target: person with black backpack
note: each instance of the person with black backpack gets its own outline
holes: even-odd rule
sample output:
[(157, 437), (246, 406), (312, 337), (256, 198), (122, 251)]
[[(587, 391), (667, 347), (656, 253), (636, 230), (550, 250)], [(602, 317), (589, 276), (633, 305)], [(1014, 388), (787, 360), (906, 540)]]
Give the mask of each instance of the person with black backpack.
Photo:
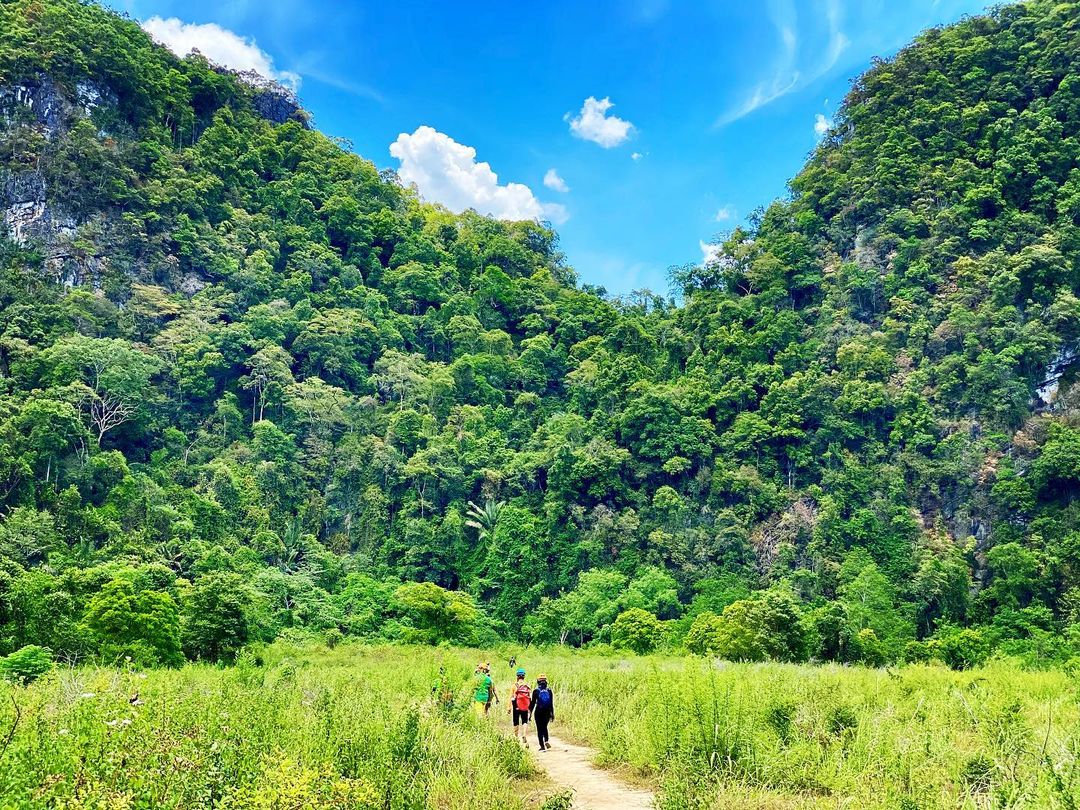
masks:
[(530, 706), (536, 727), (538, 745), (540, 751), (550, 750), (548, 727), (549, 723), (555, 721), (555, 715), (553, 703), (553, 694), (548, 684), (546, 675), (540, 674), (537, 679), (537, 687), (533, 691)]
[(527, 731), (531, 708), (531, 690), (525, 679), (526, 671), (520, 667), (516, 672), (516, 682), (511, 694), (511, 700), (507, 713), (511, 712), (515, 738), (528, 748)]

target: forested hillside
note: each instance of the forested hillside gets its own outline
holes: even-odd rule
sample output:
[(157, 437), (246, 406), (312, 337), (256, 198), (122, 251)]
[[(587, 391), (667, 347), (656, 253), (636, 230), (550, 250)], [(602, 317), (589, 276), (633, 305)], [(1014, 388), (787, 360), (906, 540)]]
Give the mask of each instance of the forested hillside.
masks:
[(618, 300), (579, 282), (548, 226), (447, 213), (315, 130), (287, 93), (155, 46), (134, 22), (76, 0), (0, 0), (0, 539), (0, 655), (36, 644), (67, 660), (97, 655), (149, 664), (232, 657), (242, 645), (290, 631), (416, 641), (609, 643), (644, 651), (665, 643), (737, 658), (832, 659), (870, 663), (936, 657), (963, 667), (997, 651), (1040, 664), (1072, 657), (1080, 632), (1080, 426), (1074, 381), (1080, 359), (1080, 4), (1033, 0), (924, 34), (893, 60), (876, 64), (854, 84), (830, 132), (781, 199), (724, 242), (716, 263), (672, 270), (674, 299), (646, 292)]

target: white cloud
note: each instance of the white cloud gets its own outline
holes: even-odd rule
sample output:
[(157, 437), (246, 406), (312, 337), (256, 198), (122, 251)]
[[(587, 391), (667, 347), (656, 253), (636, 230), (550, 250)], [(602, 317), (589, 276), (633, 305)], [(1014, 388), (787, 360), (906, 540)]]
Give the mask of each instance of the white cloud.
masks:
[(720, 245), (707, 243), (703, 240), (699, 240), (699, 246), (702, 252), (702, 265), (710, 265), (719, 261), (722, 249)]
[(430, 201), (440, 203), (456, 213), (472, 208), (481, 213), (508, 220), (549, 220), (556, 223), (566, 222), (568, 215), (564, 205), (540, 202), (528, 186), (518, 183), (499, 184), (497, 175), (486, 162), (476, 162), (476, 149), (457, 142), (447, 135), (429, 126), (419, 126), (413, 134), (401, 133), (389, 147), (390, 155), (400, 160), (399, 177), (407, 184), (415, 184), (422, 195)]
[(824, 137), (833, 125), (833, 121), (825, 116), (824, 114), (819, 113), (815, 115), (814, 131), (818, 138), (820, 139)]
[(196, 49), (211, 61), (224, 67), (240, 71), (253, 70), (265, 77), (275, 80), (295, 90), (299, 89), (301, 77), (293, 72), (276, 70), (271, 56), (258, 47), (254, 39), (242, 37), (231, 31), (213, 23), (203, 24), (186, 23), (175, 17), (166, 19), (159, 16), (154, 16), (141, 23), (142, 28), (157, 42), (183, 58)]
[(569, 187), (561, 176), (557, 172), (554, 168), (549, 168), (545, 174), (543, 180), (544, 186), (557, 192), (566, 193), (570, 191)]
[(640, 161), (644, 157), (643, 153), (639, 152), (633, 152), (631, 155), (631, 159), (634, 161)]
[(725, 222), (733, 218), (737, 214), (737, 210), (732, 204), (726, 204), (720, 208), (715, 215), (715, 221), (720, 222)]
[(609, 97), (599, 100), (591, 96), (585, 100), (581, 109), (577, 116), (571, 118), (569, 112), (563, 118), (569, 122), (571, 131), (576, 137), (596, 143), (605, 148), (611, 148), (626, 142), (634, 131), (633, 123), (613, 115), (608, 115), (607, 111), (614, 106)]

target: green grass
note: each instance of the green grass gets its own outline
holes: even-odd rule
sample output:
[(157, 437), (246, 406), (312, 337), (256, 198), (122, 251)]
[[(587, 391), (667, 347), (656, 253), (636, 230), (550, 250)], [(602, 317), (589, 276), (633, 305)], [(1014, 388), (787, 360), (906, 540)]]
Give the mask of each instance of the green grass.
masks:
[[(439, 713), (426, 704), (439, 655), (427, 649), (347, 648), (334, 653), (315, 651), (294, 658), (282, 647), (272, 649), (265, 667), (247, 665), (226, 669), (195, 665), (140, 674), (93, 669), (60, 672), (27, 688), (10, 689), (23, 713), (14, 738), (0, 763), (1, 807), (156, 808), (233, 807), (298, 808), (518, 807), (522, 805), (509, 778), (528, 776), (532, 767), (520, 748), (462, 710)], [(463, 681), (470, 671), (459, 656), (445, 656), (452, 672)], [(0, 733), (10, 727), (13, 712), (7, 695), (0, 694), (7, 705), (7, 717), (0, 716)], [(137, 691), (141, 705), (130, 703)]]
[[(556, 788), (538, 788), (527, 754), (468, 711), (467, 681), (477, 658), (489, 658), (505, 698), (512, 677), (503, 656), (475, 651), (353, 646), (302, 649), (279, 644), (267, 650), (261, 667), (249, 661), (228, 669), (195, 665), (143, 673), (95, 669), (59, 670), (29, 687), (0, 687), (0, 748), (13, 720), (12, 695), (23, 715), (0, 762), (0, 807), (124, 808), (129, 807), (400, 808), (535, 807)], [(739, 665), (667, 657), (621, 658), (556, 650), (517, 652), (530, 677), (546, 669), (556, 692), (557, 733), (595, 745), (603, 763), (657, 787), (659, 808), (782, 807), (952, 808), (957, 807), (1075, 807), (1080, 790), (1080, 698), (1075, 680), (1064, 672), (1025, 672), (1002, 665), (964, 673), (917, 665), (893, 671), (827, 666)], [(460, 685), (458, 705), (446, 712), (433, 707), (428, 694), (440, 663)]]
[(603, 759), (659, 781), (661, 808), (731, 807), (876, 807), (887, 808), (1024, 807), (1076, 807), (1080, 794), (1080, 710), (1076, 680), (1061, 671), (1027, 672), (1003, 665), (962, 673), (936, 667), (910, 666), (895, 670), (774, 664), (734, 664), (682, 659), (605, 660), (586, 656), (560, 656), (543, 664), (556, 673), (561, 715), (576, 735), (597, 745)]

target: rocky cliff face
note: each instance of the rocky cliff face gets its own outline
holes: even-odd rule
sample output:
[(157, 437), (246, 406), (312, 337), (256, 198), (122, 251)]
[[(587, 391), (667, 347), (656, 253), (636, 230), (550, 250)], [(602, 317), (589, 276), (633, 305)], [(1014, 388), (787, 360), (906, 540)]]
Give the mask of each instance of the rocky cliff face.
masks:
[(297, 97), (293, 91), (277, 82), (269, 79), (254, 71), (234, 72), (238, 78), (252, 89), (252, 104), (255, 110), (260, 116), (274, 124), (281, 124), (295, 120), (308, 129), (309, 115), (301, 106)]
[(1061, 391), (1063, 382), (1075, 381), (1080, 362), (1080, 344), (1071, 343), (1062, 347), (1044, 370), (1043, 379), (1037, 387), (1034, 406), (1037, 411), (1042, 412), (1059, 410), (1061, 405)]
[[(18, 171), (0, 170), (0, 232), (18, 244), (39, 246), (42, 252), (44, 269), (50, 277), (68, 286), (90, 283), (95, 287), (103, 269), (100, 259), (75, 259), (72, 244), (83, 221), (49, 200), (44, 175), (34, 167)], [(13, 126), (30, 125), (51, 141), (69, 129), (77, 119), (92, 117), (95, 109), (117, 105), (118, 97), (108, 86), (92, 82), (81, 82), (72, 89), (58, 86), (48, 75), (41, 74), (23, 83), (0, 87), (0, 131)], [(251, 103), (258, 114), (275, 125), (296, 120), (307, 129), (309, 117), (291, 90), (254, 72), (233, 73), (251, 89)], [(197, 279), (189, 278), (181, 288), (191, 295), (202, 285)]]
[(37, 170), (21, 173), (3, 173), (0, 178), (0, 202), (4, 206), (2, 210), (2, 221), (9, 237), (23, 245), (37, 241), (48, 243), (54, 242), (57, 236), (73, 234), (77, 223), (73, 216), (49, 204), (47, 200), (44, 178)]
[[(79, 283), (82, 279), (65, 270), (67, 250), (65, 246), (75, 234), (78, 223), (73, 215), (48, 201), (44, 176), (36, 168), (19, 172), (7, 171), (0, 172), (0, 222), (6, 235), (18, 244), (40, 244), (43, 248), (45, 268), (51, 275), (69, 285)], [(66, 93), (48, 76), (43, 74), (26, 83), (0, 88), (0, 123), (5, 127), (21, 124), (31, 124), (49, 141), (67, 130), (76, 118), (90, 116), (97, 106), (116, 104), (116, 96), (107, 87), (85, 81)]]
[(41, 74), (32, 81), (12, 86), (0, 87), (0, 121), (7, 125), (29, 119), (39, 127), (46, 137), (51, 139), (69, 126), (76, 115), (87, 117), (99, 106), (115, 105), (117, 101), (116, 95), (106, 86), (92, 82), (79, 82), (72, 93), (62, 91), (48, 75)]
[(78, 233), (79, 223), (73, 215), (47, 200), (44, 178), (38, 170), (19, 173), (0, 173), (0, 214), (2, 218), (2, 231), (17, 244), (39, 246), (42, 252), (43, 268), (48, 277), (69, 287), (88, 283), (97, 288), (103, 269), (104, 259), (88, 258), (77, 259), (73, 245)]

